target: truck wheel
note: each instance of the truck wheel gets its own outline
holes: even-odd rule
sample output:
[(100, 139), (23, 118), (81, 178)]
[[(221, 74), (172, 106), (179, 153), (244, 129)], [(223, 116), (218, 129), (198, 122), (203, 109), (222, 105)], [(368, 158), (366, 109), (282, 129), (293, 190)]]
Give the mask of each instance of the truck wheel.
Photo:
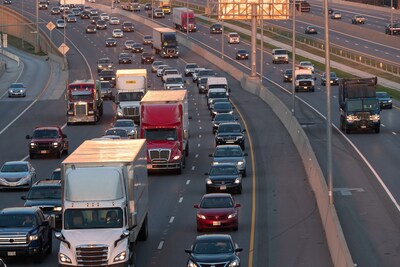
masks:
[(30, 159), (34, 159), (35, 158), (35, 154), (33, 153), (29, 153), (29, 157)]
[(56, 153), (57, 158), (61, 158), (61, 157), (63, 150), (61, 150), (57, 152)]
[(136, 265), (136, 249), (135, 251), (136, 247), (134, 242), (132, 243), (130, 243), (129, 248), (129, 256), (128, 263), (130, 267), (135, 267)]
[(138, 235), (138, 240), (143, 241), (147, 240), (148, 236), (148, 216), (146, 215), (145, 219), (141, 228)]
[(52, 247), (53, 241), (52, 243), (52, 238), (51, 231), (49, 235), (48, 239), (49, 237), (48, 247), (46, 251), (46, 254), (51, 254), (53, 249)]
[(103, 116), (103, 105), (101, 105), (99, 109), (99, 116)]

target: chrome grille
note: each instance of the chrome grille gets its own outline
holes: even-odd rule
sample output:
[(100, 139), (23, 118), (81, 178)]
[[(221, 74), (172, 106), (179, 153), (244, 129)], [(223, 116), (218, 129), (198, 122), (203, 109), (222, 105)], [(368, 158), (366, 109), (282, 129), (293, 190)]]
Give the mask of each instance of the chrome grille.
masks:
[(360, 120), (369, 120), (370, 116), (370, 113), (368, 112), (357, 112), (356, 115)]
[(228, 262), (223, 262), (225, 263), (199, 263), (199, 266), (202, 267), (226, 267), (228, 264)]
[(75, 106), (75, 114), (78, 115), (87, 115), (87, 104), (85, 103), (76, 103)]
[(107, 266), (108, 258), (107, 260), (108, 254), (108, 246), (100, 244), (96, 245), (83, 245), (76, 248), (77, 261), (78, 265), (78, 266), (99, 267), (103, 266)]
[(223, 137), (223, 140), (226, 141), (237, 141), (238, 139), (238, 137), (234, 136), (227, 136)]
[(139, 108), (137, 107), (125, 107), (123, 110), (123, 114), (126, 116), (132, 116), (139, 115)]
[(150, 159), (152, 162), (164, 162), (169, 160), (170, 156), (171, 150), (167, 149), (152, 149), (148, 151), (150, 152), (149, 153)]
[(311, 86), (311, 81), (299, 81), (299, 86)]
[(27, 239), (26, 235), (11, 235), (7, 236), (0, 236), (0, 247), (4, 245), (10, 246), (15, 245), (20, 245), (27, 244)]
[(49, 142), (40, 142), (42, 143), (37, 143), (37, 146), (38, 150), (50, 150), (51, 146), (51, 143)]

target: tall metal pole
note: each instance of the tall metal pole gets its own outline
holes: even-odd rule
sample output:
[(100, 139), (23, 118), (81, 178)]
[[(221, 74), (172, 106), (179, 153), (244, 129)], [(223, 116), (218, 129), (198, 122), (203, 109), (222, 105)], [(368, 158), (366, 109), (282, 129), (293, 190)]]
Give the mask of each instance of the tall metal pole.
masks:
[(331, 102), (330, 69), (330, 49), (329, 44), (328, 11), (328, 0), (324, 0), (324, 4), (325, 6), (324, 10), (325, 24), (325, 66), (326, 88), (326, 97), (327, 117), (326, 121), (327, 147), (327, 167), (328, 183), (328, 187), (329, 203), (332, 205), (334, 201), (333, 198), (333, 186), (332, 163), (332, 139), (331, 106)]
[(295, 115), (295, 76), (296, 56), (296, 1), (293, 1), (292, 8), (292, 114)]
[(221, 49), (222, 54), (221, 52), (221, 58), (224, 59), (224, 20), (222, 20), (222, 29), (221, 44), (222, 48)]
[(39, 53), (40, 52), (39, 41), (39, 11), (38, 0), (36, 0), (36, 34), (35, 49), (35, 53)]
[[(21, 40), (21, 46), (23, 50), (24, 48), (24, 43), (25, 23), (22, 24)], [(24, 19), (24, 0), (22, 0), (22, 10), (21, 14)]]
[(251, 72), (250, 76), (252, 77), (256, 77), (257, 76), (256, 69), (256, 59), (257, 31), (257, 4), (253, 3), (252, 6), (252, 13), (251, 30), (252, 34), (251, 39)]
[(392, 36), (393, 34), (393, 27), (394, 29), (393, 24), (393, 0), (391, 0), (391, 5), (390, 10), (391, 8), (390, 13), (390, 20), (391, 28), (390, 26), (391, 34)]
[(264, 51), (263, 47), (264, 43), (264, 21), (262, 16), (260, 17), (261, 27), (261, 46), (260, 53), (261, 51), (260, 64), (260, 85), (262, 85), (263, 79), (263, 57)]

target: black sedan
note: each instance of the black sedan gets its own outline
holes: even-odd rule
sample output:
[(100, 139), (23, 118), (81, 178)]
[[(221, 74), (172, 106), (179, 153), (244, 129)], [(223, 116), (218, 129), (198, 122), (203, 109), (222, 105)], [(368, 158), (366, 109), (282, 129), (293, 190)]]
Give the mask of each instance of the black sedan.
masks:
[(292, 82), (292, 69), (285, 69), (283, 73), (283, 82)]
[(247, 50), (245, 49), (238, 49), (236, 53), (236, 59), (238, 60), (243, 59), (247, 59), (249, 58), (249, 54)]
[(222, 164), (212, 165), (208, 173), (204, 173), (207, 177), (205, 181), (206, 185), (206, 193), (217, 192), (230, 192), (240, 194), (242, 193), (242, 176), (235, 165), (231, 163), (220, 163)]
[(117, 45), (117, 39), (113, 38), (107, 38), (105, 42), (107, 48), (108, 47), (116, 47)]
[(143, 52), (141, 55), (141, 62), (142, 64), (149, 63), (150, 63), (150, 64), (154, 62), (154, 54), (150, 52)]
[(215, 103), (210, 111), (211, 113), (212, 118), (213, 118), (218, 114), (223, 114), (225, 113), (232, 114), (234, 108), (230, 102), (226, 101), (222, 102), (219, 102)]
[(210, 29), (210, 33), (213, 34), (222, 34), (222, 28), (223, 28), (221, 24), (217, 23), (212, 25), (211, 25)]
[(132, 45), (132, 53), (142, 53), (144, 50), (144, 48), (142, 44), (136, 43)]
[(239, 254), (243, 249), (237, 247), (233, 241), (231, 236), (226, 234), (210, 234), (206, 235), (197, 236), (193, 244), (190, 249), (186, 249), (185, 252), (189, 254), (189, 258), (187, 262), (187, 266), (240, 266), (240, 261)]
[(379, 101), (381, 109), (388, 108), (388, 109), (392, 109), (392, 97), (386, 92), (376, 92), (376, 95)]
[[(339, 79), (336, 74), (335, 72), (331, 72), (330, 75), (330, 84), (333, 85), (339, 85)], [(321, 77), (321, 85), (324, 86), (326, 85), (326, 73), (324, 72)]]
[(6, 4), (10, 4), (8, 5), (12, 4), (12, 0), (4, 0), (3, 3)]
[(307, 26), (305, 30), (305, 34), (317, 34), (318, 32), (316, 27), (314, 26)]
[(132, 62), (132, 58), (131, 54), (123, 52), (119, 54), (118, 60), (119, 64), (131, 64)]
[(229, 123), (220, 123), (216, 132), (215, 138), (216, 146), (223, 144), (236, 144), (241, 146), (242, 150), (246, 149), (245, 148), (245, 138), (244, 133), (246, 130), (241, 127), (240, 123), (236, 122), (231, 122)]

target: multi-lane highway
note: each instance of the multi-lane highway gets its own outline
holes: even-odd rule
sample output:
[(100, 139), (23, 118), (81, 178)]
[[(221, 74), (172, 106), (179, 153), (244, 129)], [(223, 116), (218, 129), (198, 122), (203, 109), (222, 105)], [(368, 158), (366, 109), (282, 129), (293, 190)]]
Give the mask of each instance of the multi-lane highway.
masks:
[[(261, 100), (239, 89), (241, 85), (232, 77), (228, 77), (232, 91), (232, 100), (237, 107), (238, 115), (248, 132), (247, 147), (253, 168), (244, 182), (243, 194), (234, 197), (241, 205), (239, 231), (231, 233), (235, 240), (244, 250), (241, 254), (242, 266), (332, 266), (314, 198), (306, 181), (305, 173), (298, 154), (284, 128), (271, 111)], [(139, 266), (151, 266), (155, 265), (178, 266), (184, 265), (186, 257), (184, 249), (189, 247), (195, 236), (195, 213), (193, 207), (204, 193), (204, 174), (208, 169), (210, 161), (207, 155), (212, 152), (214, 146), (209, 114), (203, 96), (197, 93), (197, 89), (187, 78), (190, 95), (191, 131), (191, 153), (183, 175), (155, 175), (150, 177), (150, 239), (139, 245)], [(335, 199), (342, 225), (355, 262), (360, 266), (396, 266), (399, 255), (395, 253), (399, 243), (398, 214), (380, 185), (360, 157), (341, 134), (335, 131), (334, 140)], [(380, 135), (368, 134), (347, 136), (368, 160), (398, 201), (400, 194), (395, 180), (398, 142), (398, 109), (382, 111), (384, 127)], [(86, 35), (83, 30), (89, 21), (80, 21), (76, 24), (67, 24), (67, 37), (72, 48), (68, 55), (70, 72), (69, 80), (91, 77), (82, 54), (95, 74), (95, 62), (98, 58), (106, 56), (116, 59), (122, 48), (123, 41), (127, 38), (140, 42), (142, 34), (150, 34), (151, 30), (144, 25), (135, 24), (137, 30), (120, 41), (117, 48), (105, 48), (104, 39), (111, 36), (111, 30), (100, 31), (95, 35)], [(65, 124), (64, 99), (53, 100), (43, 96), (20, 118), (1, 134), (0, 144), (1, 150), (10, 152), (0, 154), (1, 162), (25, 158), (28, 144), (24, 138), (36, 125)], [(321, 165), (325, 170), (324, 133), (324, 120), (298, 99), (296, 115), (308, 134)], [(66, 127), (72, 148), (76, 148), (83, 140), (99, 136), (114, 122), (114, 105), (108, 101), (101, 123), (94, 125)], [(27, 106), (42, 90), (47, 90), (46, 81), (52, 73), (48, 70), (35, 74), (44, 84), (33, 84), (34, 91), (24, 100), (1, 98), (1, 111), (11, 114), (1, 120), (2, 125), (6, 125), (21, 112), (14, 105)], [(266, 53), (264, 73), (266, 85), (290, 107), (289, 85), (282, 84), (282, 70), (288, 66), (270, 65), (270, 55)], [(165, 60), (182, 70), (185, 63), (189, 61), (215, 69), (220, 75), (226, 75), (222, 70), (182, 47), (182, 58)], [(221, 49), (221, 35), (211, 36), (206, 25), (200, 25), (198, 33), (190, 34), (193, 39), (217, 51)], [(300, 98), (321, 113), (325, 113), (325, 98), (324, 87), (318, 86), (315, 93), (298, 94)], [(41, 178), (46, 178), (60, 163), (55, 159), (32, 160)], [(1, 192), (2, 207), (20, 205), (24, 202), (18, 198), (23, 192)], [(247, 44), (225, 46), (225, 61), (233, 57), (237, 48), (249, 48)], [(161, 88), (160, 80), (150, 73), (149, 80), (153, 88)], [(43, 266), (54, 266), (57, 260), (54, 253), (44, 261)], [(48, 11), (40, 11), (40, 18), (46, 21), (56, 20)], [(12, 266), (30, 266), (30, 261), (25, 260), (11, 260)], [(123, 68), (142, 68), (136, 54), (132, 65), (117, 66)], [(249, 61), (242, 61), (238, 66), (248, 73)], [(62, 43), (62, 31), (54, 35), (55, 43)], [(167, 25), (173, 25), (169, 16), (158, 21)], [(333, 106), (334, 123), (337, 124), (337, 104)], [(33, 12), (35, 6), (24, 6)], [(131, 15), (127, 12), (122, 12), (126, 17)]]

